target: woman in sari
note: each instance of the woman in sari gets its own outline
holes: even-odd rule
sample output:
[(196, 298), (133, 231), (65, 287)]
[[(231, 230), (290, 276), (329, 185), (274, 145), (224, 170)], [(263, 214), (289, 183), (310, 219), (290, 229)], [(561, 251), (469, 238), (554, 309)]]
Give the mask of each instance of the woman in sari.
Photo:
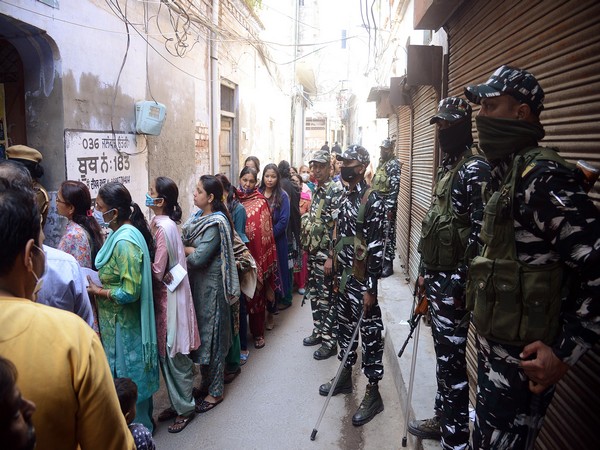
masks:
[(135, 422), (141, 423), (152, 432), (154, 428), (152, 417), (152, 394), (158, 390), (159, 381), (156, 330), (152, 289), (152, 266), (153, 241), (150, 231), (139, 206), (132, 201), (130, 193), (122, 183), (110, 182), (100, 188), (96, 201), (94, 215), (100, 226), (113, 230), (96, 256), (95, 263), (102, 286), (98, 286), (90, 280), (88, 292), (96, 296), (98, 301), (99, 323), (103, 346), (114, 378), (130, 378), (139, 386)]
[(245, 167), (240, 174), (240, 187), (237, 193), (239, 198), (247, 213), (246, 234), (249, 241), (247, 245), (257, 265), (257, 285), (254, 297), (246, 299), (250, 331), (254, 338), (254, 344), (257, 349), (265, 346), (264, 334), (265, 326), (265, 307), (268, 300), (271, 304), (275, 301), (274, 294), (278, 281), (277, 252), (273, 235), (273, 229), (270, 210), (266, 199), (257, 189), (257, 171), (250, 167)]
[[(281, 175), (276, 164), (272, 163), (265, 166), (260, 189), (261, 192), (267, 200), (271, 213), (273, 229), (273, 234), (275, 239), (279, 272), (282, 288), (277, 294), (279, 298), (279, 309), (282, 310), (291, 306), (292, 302), (292, 281), (290, 272), (287, 230), (290, 219), (290, 198), (281, 185)], [(267, 318), (267, 329), (272, 329), (273, 325), (273, 315), (277, 310), (277, 306), (275, 303), (268, 305), (269, 314)]]
[(196, 411), (200, 413), (207, 412), (223, 401), (225, 359), (232, 342), (231, 315), (231, 305), (238, 301), (240, 293), (232, 239), (233, 227), (229, 213), (223, 202), (223, 187), (220, 181), (211, 175), (205, 175), (200, 178), (194, 196), (194, 204), (200, 209), (182, 226), (182, 234), (197, 320), (202, 345), (193, 354), (194, 360), (199, 363), (202, 377), (199, 392), (203, 398), (196, 403)]
[(192, 360), (187, 356), (200, 345), (200, 339), (188, 276), (184, 275), (176, 286), (165, 286), (173, 281), (171, 269), (183, 269), (187, 266), (184, 249), (177, 226), (182, 216), (182, 211), (178, 201), (178, 188), (174, 181), (166, 177), (157, 177), (150, 188), (150, 192), (146, 197), (146, 204), (155, 215), (149, 225), (155, 241), (156, 251), (152, 266), (153, 278), (153, 287), (159, 359), (171, 406), (159, 414), (158, 421), (174, 419), (174, 423), (167, 429), (171, 433), (177, 433), (183, 430), (195, 416), (195, 404), (192, 394), (194, 378)]

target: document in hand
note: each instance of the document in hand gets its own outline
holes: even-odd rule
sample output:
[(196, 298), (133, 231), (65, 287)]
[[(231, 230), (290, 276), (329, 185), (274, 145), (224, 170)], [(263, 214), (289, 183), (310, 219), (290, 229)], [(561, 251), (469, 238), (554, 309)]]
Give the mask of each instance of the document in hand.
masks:
[(181, 282), (187, 273), (187, 272), (178, 262), (169, 272), (172, 278), (170, 283), (165, 283), (170, 292), (174, 292), (174, 291)]

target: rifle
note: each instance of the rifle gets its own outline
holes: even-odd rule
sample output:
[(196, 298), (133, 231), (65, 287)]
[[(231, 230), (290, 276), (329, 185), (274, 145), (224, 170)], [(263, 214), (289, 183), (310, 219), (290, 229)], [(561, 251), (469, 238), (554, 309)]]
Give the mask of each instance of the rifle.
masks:
[[(407, 321), (410, 327), (410, 332), (400, 350), (397, 357), (401, 357), (408, 343), (412, 337), (413, 333), (416, 328), (418, 324), (420, 319), (427, 313), (428, 304), (428, 300), (424, 292), (419, 292), (418, 286), (418, 277), (414, 287), (413, 296), (413, 310), (411, 314), (411, 318)], [(417, 295), (419, 293), (419, 298), (417, 302)]]

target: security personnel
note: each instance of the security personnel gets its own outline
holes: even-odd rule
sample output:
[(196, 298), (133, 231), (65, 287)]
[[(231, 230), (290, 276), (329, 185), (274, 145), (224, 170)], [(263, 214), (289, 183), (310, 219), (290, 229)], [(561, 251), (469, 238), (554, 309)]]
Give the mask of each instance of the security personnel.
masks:
[(385, 251), (382, 274), (382, 277), (387, 277), (393, 274), (393, 263), (395, 255), (395, 247), (396, 239), (395, 228), (398, 195), (400, 186), (401, 164), (394, 156), (395, 141), (387, 137), (382, 143), (380, 147), (380, 155), (379, 164), (374, 175), (371, 185), (372, 188), (379, 192), (384, 200), (385, 210), (385, 218), (384, 227), (385, 243), (384, 245)]
[[(360, 145), (352, 145), (336, 158), (342, 161), (341, 176), (346, 183), (340, 209), (338, 224), (338, 237), (336, 245), (338, 291), (337, 295), (338, 341), (340, 348), (338, 359), (342, 359), (345, 352), (349, 345), (362, 311), (364, 311), (363, 319), (360, 323), (360, 334), (362, 341), (362, 369), (369, 381), (365, 395), (358, 409), (352, 418), (352, 425), (361, 426), (369, 421), (384, 408), (378, 388), (378, 382), (383, 376), (383, 325), (380, 308), (377, 302), (377, 284), (380, 277), (383, 254), (383, 226), (384, 212), (383, 201), (377, 192), (369, 188), (363, 177), (370, 160), (367, 150)], [(347, 360), (332, 394), (352, 392), (352, 367), (357, 359), (356, 350), (358, 343), (353, 342)], [(320, 394), (326, 396), (332, 388), (333, 380), (320, 386), (319, 390)]]
[(313, 320), (313, 333), (302, 341), (305, 346), (311, 346), (321, 344), (320, 348), (314, 352), (313, 357), (318, 360), (323, 360), (335, 355), (337, 351), (336, 310), (333, 295), (333, 255), (334, 238), (333, 234), (343, 190), (339, 183), (332, 181), (330, 174), (330, 156), (327, 150), (318, 150), (314, 154), (309, 164), (317, 183), (313, 195), (309, 212), (302, 216), (301, 234), (303, 249), (308, 252), (308, 278), (304, 300), (310, 302)]
[(421, 256), (419, 287), (424, 290), (428, 299), (437, 365), (437, 394), (435, 400), (435, 416), (429, 419), (410, 422), (408, 429), (410, 433), (422, 438), (441, 439), (442, 449), (465, 450), (469, 446), (468, 385), (466, 361), (466, 348), (468, 328), (467, 312), (465, 308), (465, 286), (468, 263), (478, 253), (479, 245), (478, 239), (483, 213), (481, 185), (490, 182), (490, 167), (483, 157), (472, 150), (473, 139), (471, 132), (471, 107), (466, 100), (450, 96), (439, 103), (437, 114), (429, 122), (436, 125), (438, 140), (443, 156), (438, 172), (431, 205), (423, 221), (422, 232), (419, 248)]
[(45, 188), (39, 183), (39, 179), (44, 175), (44, 170), (40, 163), (42, 162), (43, 158), (42, 154), (36, 149), (23, 145), (14, 145), (7, 148), (6, 151), (7, 158), (18, 162), (24, 165), (29, 171), (33, 179), (33, 186), (36, 196), (36, 200), (42, 219), (42, 226), (45, 224), (48, 213), (49, 203), (49, 197)]
[(583, 173), (560, 157), (555, 150), (537, 145), (545, 134), (539, 118), (543, 108), (544, 92), (535, 77), (526, 70), (501, 65), (484, 84), (465, 87), (465, 94), (470, 101), (482, 105), (476, 121), (480, 147), (492, 166), (490, 190), (483, 195), (487, 198), (480, 237), (485, 246), (481, 255), (472, 261), (467, 284), (467, 303), (473, 310), (473, 322), (477, 330), (478, 380), (475, 427), (473, 437), (474, 448), (517, 449), (530, 448), (554, 393), (555, 385), (586, 351), (597, 342), (600, 332), (600, 214), (583, 188)]

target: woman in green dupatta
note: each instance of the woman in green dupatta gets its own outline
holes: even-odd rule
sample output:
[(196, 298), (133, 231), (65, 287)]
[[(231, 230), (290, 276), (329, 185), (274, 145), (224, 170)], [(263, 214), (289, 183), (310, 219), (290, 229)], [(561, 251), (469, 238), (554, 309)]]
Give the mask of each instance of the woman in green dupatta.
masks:
[(159, 382), (156, 332), (152, 291), (151, 253), (153, 249), (152, 236), (139, 206), (132, 202), (130, 192), (120, 183), (112, 182), (104, 185), (99, 190), (94, 211), (94, 215), (102, 227), (110, 228), (112, 232), (96, 256), (95, 264), (99, 271), (99, 276), (102, 286), (98, 286), (91, 281), (87, 291), (96, 296), (98, 303), (99, 325), (104, 349), (114, 378), (130, 378), (137, 384), (138, 390), (137, 412), (134, 422), (143, 424), (152, 432), (154, 428), (152, 418), (152, 394), (158, 390)]
[(223, 186), (217, 178), (211, 175), (204, 175), (200, 179), (194, 194), (194, 204), (201, 209), (182, 226), (182, 235), (187, 257), (188, 272), (200, 334), (201, 344), (198, 350), (192, 354), (195, 361), (200, 364), (202, 378), (199, 391), (201, 396), (196, 405), (196, 412), (205, 413), (223, 401), (224, 385), (223, 379), (225, 358), (232, 343), (231, 315), (231, 305), (238, 301), (240, 292), (238, 275), (234, 257), (232, 239), (233, 227), (230, 215), (223, 201)]

